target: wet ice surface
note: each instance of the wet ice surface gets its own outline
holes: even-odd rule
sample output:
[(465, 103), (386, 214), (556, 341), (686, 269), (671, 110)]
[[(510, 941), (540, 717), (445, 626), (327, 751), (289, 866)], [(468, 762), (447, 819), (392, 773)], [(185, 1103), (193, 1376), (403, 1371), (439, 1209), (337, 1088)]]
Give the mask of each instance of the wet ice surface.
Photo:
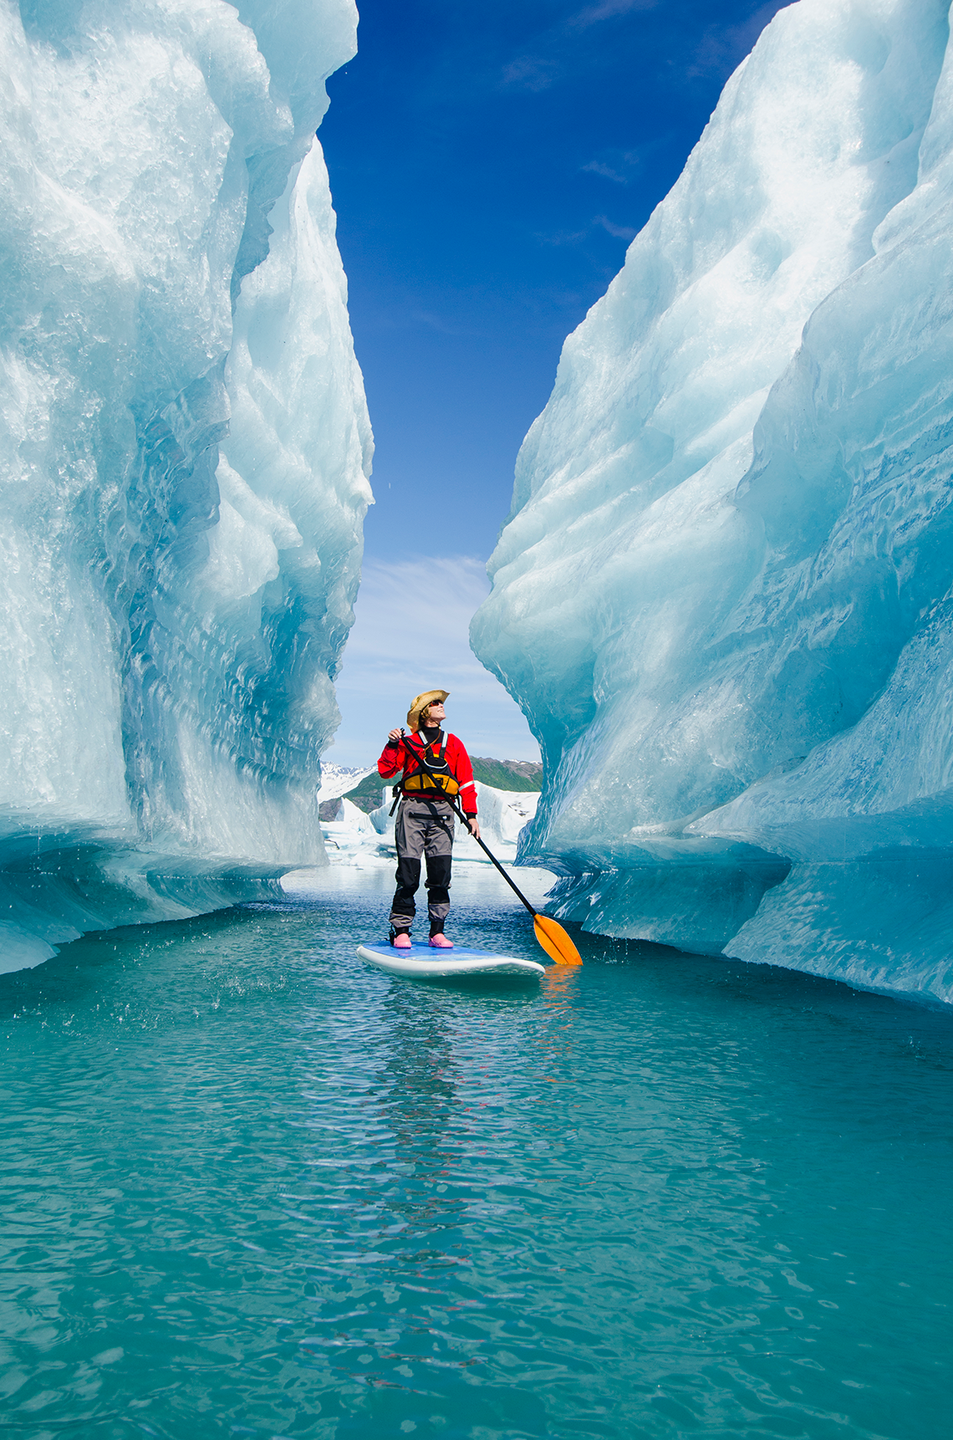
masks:
[(732, 78), (681, 177), (630, 247), (624, 268), (564, 347), (553, 395), (520, 450), (512, 514), (492, 558), (493, 592), (473, 621), (474, 647), (518, 698), (543, 746), (547, 786), (525, 855), (558, 860), (579, 879), (561, 895), (562, 912), (594, 931), (783, 964), (859, 984), (952, 999), (953, 619), (949, 574), (953, 249), (953, 65), (947, 5), (936, 0), (803, 0), (781, 9)]
[(0, 652), (7, 681), (0, 694), (0, 968), (6, 971), (45, 960), (55, 946), (96, 928), (220, 908), (238, 897), (223, 877), (236, 870), (267, 877), (278, 865), (321, 863), (317, 808), (320, 758), (339, 722), (333, 684), (357, 592), (372, 443), (361, 375), (354, 355), (327, 171), (315, 132), (327, 107), (324, 78), (354, 54), (357, 13), (352, 0), (242, 1), (241, 10), (217, 0), (104, 0), (91, 8), (48, 0), (0, 9), (0, 53), (6, 84), (0, 104), (4, 345), (0, 351), (0, 609)]
[[(242, 911), (83, 939), (40, 968), (0, 978), (4, 1065), (2, 1412), (16, 1435), (341, 1437), (438, 1436), (775, 1437), (920, 1439), (945, 1432), (949, 1346), (952, 1027), (948, 1017), (799, 974), (579, 935), (585, 967), (531, 983), (418, 984), (391, 980), (356, 959), (356, 940), (381, 934), (392, 877), (337, 870), (284, 908)], [(491, 873), (463, 866), (454, 882), (453, 937), (537, 959), (526, 915)]]

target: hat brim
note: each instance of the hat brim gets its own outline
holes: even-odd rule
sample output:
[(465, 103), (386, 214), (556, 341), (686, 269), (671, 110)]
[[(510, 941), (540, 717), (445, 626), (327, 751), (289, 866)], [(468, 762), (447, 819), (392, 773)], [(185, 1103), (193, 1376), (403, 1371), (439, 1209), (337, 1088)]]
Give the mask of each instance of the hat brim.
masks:
[(407, 724), (411, 731), (415, 733), (419, 730), (419, 721), (421, 712), (429, 705), (436, 702), (444, 703), (450, 694), (442, 689), (436, 689), (418, 695), (412, 703), (407, 715)]

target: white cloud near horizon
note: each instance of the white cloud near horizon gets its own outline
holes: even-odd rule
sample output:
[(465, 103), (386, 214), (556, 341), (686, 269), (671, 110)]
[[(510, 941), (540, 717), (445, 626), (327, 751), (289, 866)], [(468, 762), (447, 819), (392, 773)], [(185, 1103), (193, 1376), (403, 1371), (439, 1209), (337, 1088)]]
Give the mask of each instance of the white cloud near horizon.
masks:
[(338, 765), (373, 766), (392, 727), (404, 724), (408, 707), (416, 694), (431, 688), (448, 689), (447, 727), (462, 739), (470, 753), (504, 759), (539, 759), (539, 749), (517, 704), (469, 650), (469, 620), (490, 590), (483, 562), (475, 558), (418, 556), (391, 562), (366, 560), (356, 608), (356, 621), (348, 641), (335, 688), (343, 721), (325, 758)]

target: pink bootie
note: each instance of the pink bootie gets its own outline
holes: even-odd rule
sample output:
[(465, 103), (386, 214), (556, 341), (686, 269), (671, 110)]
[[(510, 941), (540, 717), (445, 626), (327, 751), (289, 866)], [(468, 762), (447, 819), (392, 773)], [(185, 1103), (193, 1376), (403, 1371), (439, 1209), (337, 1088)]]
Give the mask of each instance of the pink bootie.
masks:
[(453, 943), (441, 932), (430, 937), (429, 944), (431, 948), (449, 949), (453, 949)]
[(408, 949), (412, 948), (411, 936), (405, 932), (394, 935), (392, 944), (394, 948), (404, 949)]

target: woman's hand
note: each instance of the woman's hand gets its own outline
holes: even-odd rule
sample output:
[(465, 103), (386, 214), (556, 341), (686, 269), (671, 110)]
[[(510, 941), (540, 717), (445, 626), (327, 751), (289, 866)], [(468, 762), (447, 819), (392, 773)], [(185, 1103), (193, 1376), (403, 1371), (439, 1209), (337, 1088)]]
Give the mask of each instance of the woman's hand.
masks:
[(388, 737), (389, 741), (394, 742), (400, 741), (402, 737), (402, 731), (398, 728), (390, 730)]
[(478, 839), (480, 838), (480, 827), (476, 816), (467, 816), (467, 824), (473, 838)]

